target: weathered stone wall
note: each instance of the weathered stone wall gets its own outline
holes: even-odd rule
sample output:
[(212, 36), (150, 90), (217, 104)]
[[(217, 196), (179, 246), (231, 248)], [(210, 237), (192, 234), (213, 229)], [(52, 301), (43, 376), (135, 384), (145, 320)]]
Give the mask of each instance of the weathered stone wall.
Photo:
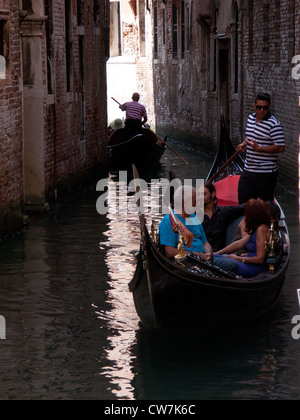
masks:
[[(209, 63), (208, 58), (203, 61), (202, 48), (210, 49), (209, 37), (196, 20), (196, 6), (191, 3), (190, 14), (190, 45), (186, 47), (185, 56), (181, 56), (181, 43), (180, 24), (178, 28), (178, 54), (176, 58), (173, 57), (173, 44), (172, 21), (173, 17), (172, 2), (167, 2), (165, 6), (162, 1), (158, 1), (158, 37), (159, 41), (158, 56), (154, 63), (154, 91), (157, 127), (160, 132), (183, 140), (193, 145), (197, 142), (198, 148), (210, 146), (211, 139), (217, 139), (218, 128), (215, 123), (217, 114), (217, 97), (215, 92), (208, 89), (209, 80), (207, 70)], [(178, 18), (180, 22), (181, 2), (177, 0)], [(166, 35), (166, 43), (162, 43), (164, 30)], [(163, 17), (164, 12), (166, 17), (165, 28)], [(206, 71), (202, 70), (204, 66)]]
[[(219, 118), (225, 104), (224, 97), (228, 93), (228, 121), (232, 139), (237, 144), (243, 139), (247, 117), (253, 110), (255, 95), (261, 90), (270, 92), (273, 99), (273, 113), (282, 122), (285, 131), (287, 147), (285, 152), (281, 157), (281, 179), (290, 187), (296, 190), (298, 182), (298, 159), (300, 118), (298, 105), (300, 93), (300, 81), (292, 79), (292, 57), (300, 53), (299, 37), (300, 9), (300, 0), (291, 0), (261, 1), (255, 0), (243, 1), (224, 0), (219, 3), (220, 9), (206, 18), (200, 19), (205, 5), (210, 12), (215, 2), (205, 1), (201, 3), (185, 0), (185, 54), (181, 52), (182, 38), (182, 27), (181, 23), (182, 1), (165, 2), (158, 0), (158, 53), (154, 63), (154, 88), (156, 124), (160, 133), (173, 136), (198, 149), (216, 148), (219, 134)], [(173, 51), (173, 3), (178, 7), (178, 55), (174, 58)], [(221, 51), (228, 51), (228, 69), (222, 68)], [(237, 88), (234, 84), (236, 67), (238, 71)], [(236, 29), (236, 8), (238, 8), (238, 33)], [(235, 43), (239, 46), (236, 52)]]

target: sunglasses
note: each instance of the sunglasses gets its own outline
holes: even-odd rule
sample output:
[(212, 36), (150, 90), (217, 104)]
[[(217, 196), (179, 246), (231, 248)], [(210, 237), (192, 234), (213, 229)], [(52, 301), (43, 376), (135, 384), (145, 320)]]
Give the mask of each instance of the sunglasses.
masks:
[(269, 110), (270, 107), (269, 106), (265, 106), (257, 105), (255, 106), (256, 110), (262, 110), (263, 109), (265, 111)]

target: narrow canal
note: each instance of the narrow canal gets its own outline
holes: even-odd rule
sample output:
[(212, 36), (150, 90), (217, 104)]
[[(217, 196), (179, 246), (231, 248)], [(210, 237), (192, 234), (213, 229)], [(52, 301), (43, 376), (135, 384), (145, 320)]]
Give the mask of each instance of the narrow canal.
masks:
[[(56, 217), (32, 217), (30, 228), (7, 243), (0, 244), (0, 314), (6, 318), (6, 341), (0, 341), (0, 399), (80, 399), (114, 400), (119, 399), (169, 399), (174, 400), (231, 399), (300, 399), (300, 341), (292, 338), (292, 318), (299, 313), (296, 290), (300, 287), (299, 278), (299, 214), (298, 197), (280, 186), (276, 194), (285, 211), (291, 236), (292, 256), (281, 300), (275, 310), (260, 322), (237, 331), (206, 335), (196, 332), (146, 332), (139, 324), (128, 285), (134, 272), (139, 244), (138, 218), (134, 215), (115, 214), (112, 207), (107, 215), (100, 216), (96, 210), (96, 202), (99, 195), (94, 189), (78, 197), (58, 211)], [(167, 177), (168, 171), (173, 170), (181, 179), (204, 178), (214, 158), (188, 151), (180, 151), (189, 162), (188, 167), (167, 151), (158, 172), (151, 174), (152, 178)]]

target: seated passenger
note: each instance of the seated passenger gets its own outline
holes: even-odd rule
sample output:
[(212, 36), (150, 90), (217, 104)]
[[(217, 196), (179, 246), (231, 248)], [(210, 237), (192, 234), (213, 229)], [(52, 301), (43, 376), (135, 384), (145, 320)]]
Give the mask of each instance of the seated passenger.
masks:
[[(271, 221), (274, 225), (274, 229), (276, 232), (279, 228), (279, 226), (280, 214), (281, 214), (280, 209), (276, 203), (274, 202), (268, 201), (266, 203), (270, 211)], [(233, 237), (233, 238), (232, 242), (236, 241), (247, 235), (246, 231), (245, 230), (245, 218), (243, 218), (239, 224), (237, 229)]]
[(204, 219), (202, 225), (208, 240), (212, 247), (214, 252), (218, 251), (226, 246), (226, 233), (228, 225), (236, 219), (244, 215), (246, 204), (234, 206), (218, 206), (217, 203), (216, 191), (214, 185), (209, 182), (205, 182), (204, 187)]
[[(175, 216), (187, 229), (192, 236), (190, 247), (185, 243), (184, 247), (186, 253), (191, 252), (202, 257), (207, 260), (215, 262), (213, 256), (213, 250), (207, 239), (201, 223), (199, 219), (195, 214), (196, 198), (196, 189), (188, 186), (184, 186), (177, 189), (174, 196), (174, 212)], [(160, 243), (164, 248), (165, 253), (168, 258), (174, 258), (178, 253), (179, 234), (173, 230), (170, 215), (166, 215), (160, 224), (159, 231)], [(216, 265), (225, 270), (230, 271), (235, 266), (235, 262), (232, 260), (226, 260), (219, 257)]]
[(124, 122), (119, 118), (118, 118), (114, 120), (110, 123), (110, 124), (108, 128), (108, 129), (110, 133), (110, 134), (116, 130), (121, 129), (119, 128), (124, 128), (125, 126)]
[[(232, 243), (217, 253), (223, 258), (227, 258), (236, 262), (237, 270), (236, 269), (237, 274), (247, 278), (253, 277), (259, 274), (263, 271), (266, 254), (265, 244), (268, 237), (270, 222), (271, 222), (270, 211), (266, 203), (260, 199), (252, 199), (247, 202), (245, 212), (245, 230), (248, 235), (245, 236), (241, 239)], [(234, 252), (244, 248), (247, 248), (247, 253), (242, 255), (236, 255)], [(225, 256), (222, 254), (228, 254)]]

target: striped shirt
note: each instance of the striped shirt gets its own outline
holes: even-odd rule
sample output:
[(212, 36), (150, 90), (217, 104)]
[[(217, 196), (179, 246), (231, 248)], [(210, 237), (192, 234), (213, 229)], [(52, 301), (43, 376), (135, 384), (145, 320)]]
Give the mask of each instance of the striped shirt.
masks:
[(134, 119), (141, 120), (146, 117), (147, 117), (147, 114), (145, 106), (136, 101), (131, 101), (133, 102), (128, 102), (121, 105), (121, 109), (122, 111), (126, 111), (126, 119)]
[[(254, 113), (249, 116), (246, 129), (246, 136), (248, 140), (252, 141), (252, 140), (256, 141), (259, 146), (270, 146), (274, 145), (281, 146), (285, 146), (285, 139), (282, 125), (272, 114), (265, 119), (256, 123), (256, 114)], [(278, 171), (279, 167), (279, 158), (278, 154), (266, 153), (260, 151), (256, 151), (248, 144), (245, 163), (245, 167), (244, 169), (250, 172), (261, 173), (270, 173)]]

